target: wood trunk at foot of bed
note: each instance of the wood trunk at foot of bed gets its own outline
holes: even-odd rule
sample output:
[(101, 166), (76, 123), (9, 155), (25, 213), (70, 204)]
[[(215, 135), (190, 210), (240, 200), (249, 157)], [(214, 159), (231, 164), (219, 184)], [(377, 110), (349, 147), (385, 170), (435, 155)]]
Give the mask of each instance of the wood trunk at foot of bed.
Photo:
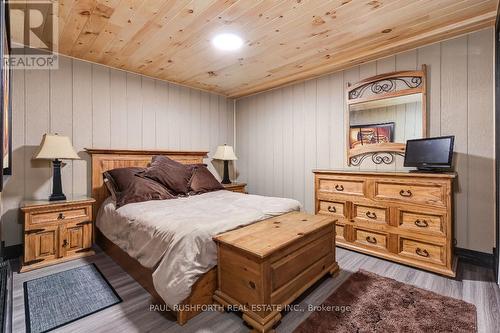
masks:
[[(91, 156), (91, 163), (92, 196), (96, 201), (94, 205), (94, 222), (97, 213), (104, 200), (108, 197), (109, 193), (103, 181), (103, 173), (114, 168), (131, 167), (145, 167), (149, 165), (154, 155), (163, 155), (184, 164), (190, 164), (203, 163), (203, 159), (208, 155), (206, 151), (191, 151), (131, 150), (85, 149)], [(107, 254), (152, 295), (155, 304), (165, 304), (154, 288), (152, 277), (153, 271), (145, 267), (104, 236), (99, 230), (95, 230), (95, 241), (103, 250)], [(216, 267), (199, 278), (192, 288), (191, 294), (182, 304), (191, 310), (170, 311), (176, 318), (178, 323), (182, 325), (201, 312), (201, 305), (213, 303), (212, 297), (216, 288), (217, 278)]]

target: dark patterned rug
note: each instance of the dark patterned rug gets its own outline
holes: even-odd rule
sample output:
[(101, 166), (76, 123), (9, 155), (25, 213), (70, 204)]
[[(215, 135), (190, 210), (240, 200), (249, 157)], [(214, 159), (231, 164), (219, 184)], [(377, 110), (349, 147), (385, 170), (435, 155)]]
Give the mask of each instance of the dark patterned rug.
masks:
[(33, 333), (45, 332), (64, 325), (94, 313), (121, 302), (121, 299), (94, 263), (24, 282), (25, 313), (26, 331)]
[(360, 332), (477, 332), (476, 309), (474, 305), (454, 298), (444, 296), (362, 270), (351, 276), (319, 307), (303, 322), (299, 326), (293, 333)]

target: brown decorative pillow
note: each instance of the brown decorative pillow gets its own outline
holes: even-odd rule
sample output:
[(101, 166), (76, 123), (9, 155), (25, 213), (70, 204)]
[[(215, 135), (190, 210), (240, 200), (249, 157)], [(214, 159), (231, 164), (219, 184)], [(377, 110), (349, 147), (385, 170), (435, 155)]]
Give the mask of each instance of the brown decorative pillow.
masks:
[(141, 176), (151, 179), (161, 184), (173, 192), (173, 194), (180, 195), (184, 195), (188, 194), (189, 188), (189, 181), (192, 173), (190, 168), (186, 165), (180, 163), (165, 156), (154, 156), (152, 160), (151, 166), (147, 168)]
[(190, 190), (190, 194), (199, 194), (213, 191), (222, 190), (224, 189), (223, 185), (217, 180), (204, 164), (190, 165), (193, 171), (191, 179), (189, 184)]
[(111, 183), (115, 193), (116, 207), (118, 208), (130, 203), (140, 202), (152, 200), (161, 200), (177, 198), (169, 192), (164, 186), (150, 179), (140, 177), (139, 174), (146, 170), (143, 168), (139, 168), (133, 167), (131, 168), (119, 168), (108, 171), (104, 173), (104, 177)]

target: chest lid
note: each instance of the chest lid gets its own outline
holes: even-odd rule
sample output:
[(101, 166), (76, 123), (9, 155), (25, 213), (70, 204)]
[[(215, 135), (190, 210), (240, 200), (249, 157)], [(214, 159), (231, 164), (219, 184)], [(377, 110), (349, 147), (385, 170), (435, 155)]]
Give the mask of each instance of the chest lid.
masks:
[(334, 219), (328, 216), (312, 215), (300, 212), (292, 212), (283, 215), (268, 219), (237, 229), (220, 234), (214, 237), (214, 241), (239, 249), (251, 255), (264, 258), (289, 245), (309, 235), (329, 226), (333, 229)]

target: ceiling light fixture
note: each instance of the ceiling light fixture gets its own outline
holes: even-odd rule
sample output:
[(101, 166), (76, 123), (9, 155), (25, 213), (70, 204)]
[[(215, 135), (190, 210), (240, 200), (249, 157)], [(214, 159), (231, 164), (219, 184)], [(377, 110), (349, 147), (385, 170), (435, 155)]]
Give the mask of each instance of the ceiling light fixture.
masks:
[(240, 49), (243, 44), (243, 40), (238, 36), (234, 34), (230, 33), (223, 33), (215, 36), (212, 40), (213, 45), (217, 48), (221, 50), (228, 51), (232, 51)]

